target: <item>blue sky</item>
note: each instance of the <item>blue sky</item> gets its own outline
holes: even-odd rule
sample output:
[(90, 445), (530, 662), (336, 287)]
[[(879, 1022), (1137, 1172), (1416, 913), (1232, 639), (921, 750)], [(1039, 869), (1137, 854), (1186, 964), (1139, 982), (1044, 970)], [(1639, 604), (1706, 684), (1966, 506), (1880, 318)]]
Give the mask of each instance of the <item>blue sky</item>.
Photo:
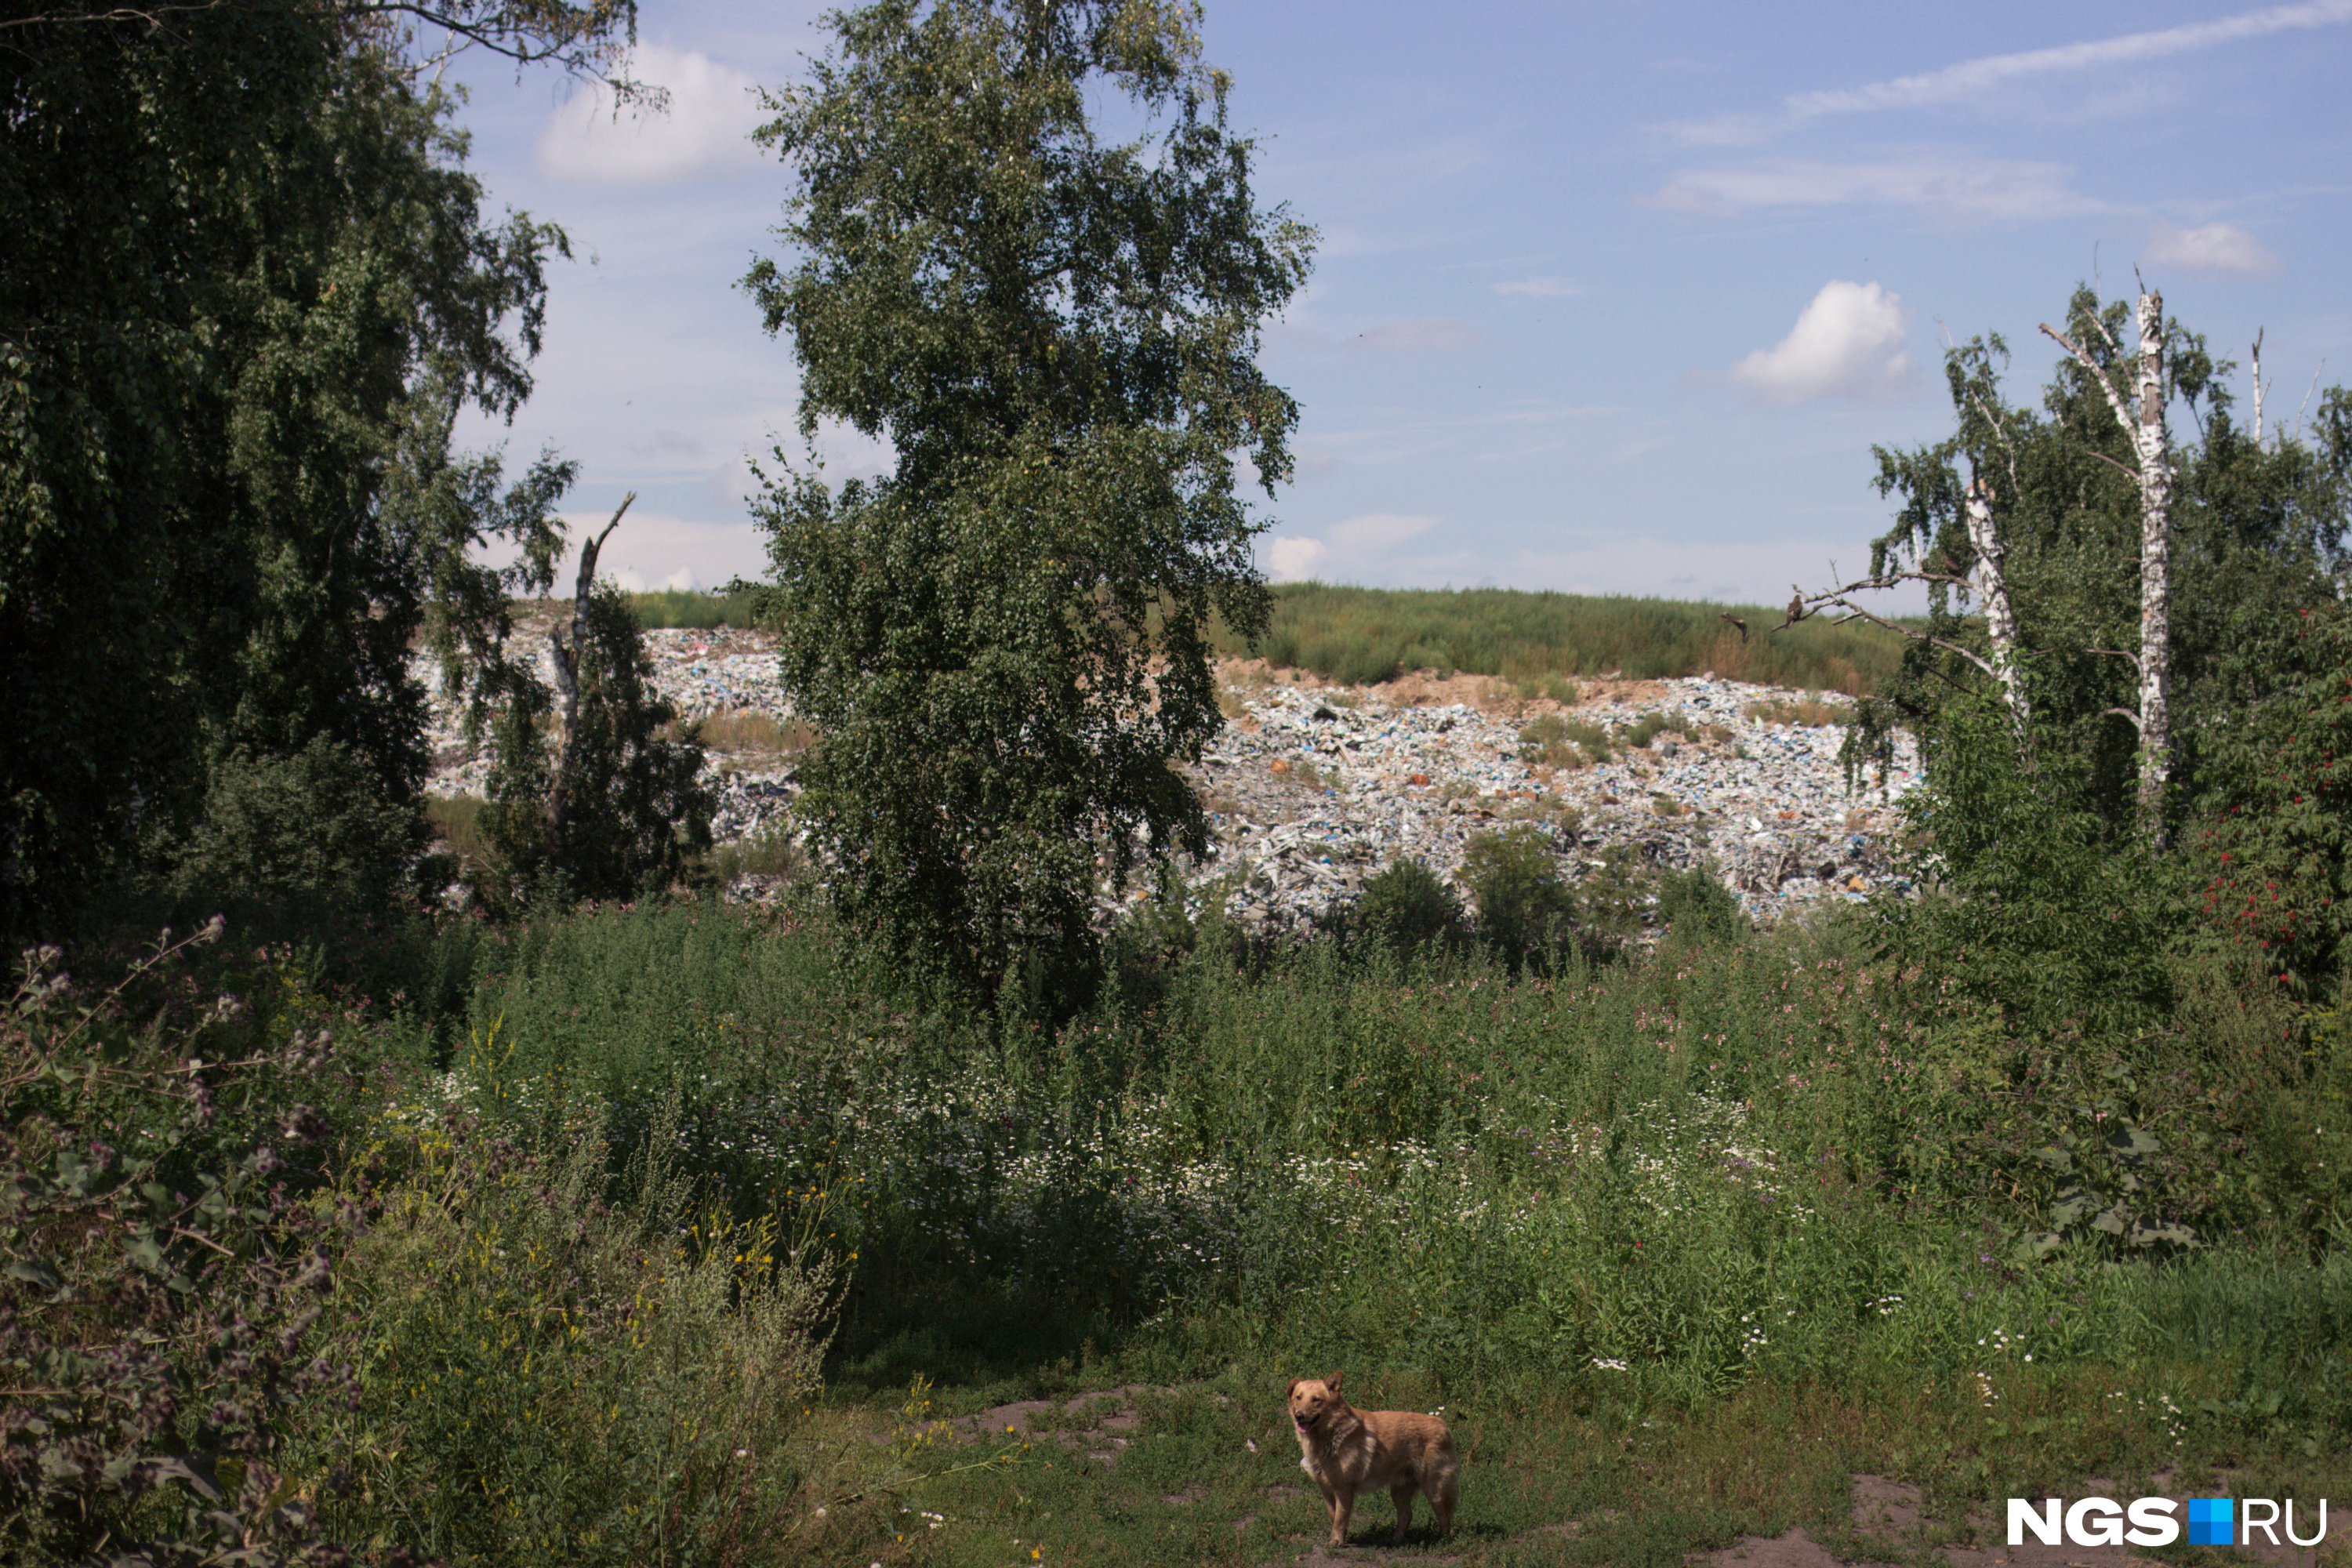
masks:
[[(1303, 405), (1297, 481), (1260, 509), (1268, 574), (1389, 585), (1487, 584), (1769, 602), (1863, 567), (1888, 510), (1870, 489), (1871, 447), (1933, 441), (1949, 426), (1939, 369), (1943, 335), (2004, 334), (2018, 399), (2041, 384), (2054, 351), (2035, 331), (2096, 268), (2107, 296), (2129, 295), (2137, 265), (2179, 318), (2237, 361), (2262, 328), (2272, 422), (2292, 421), (2312, 379), (2351, 382), (2352, 0), (2260, 7), (2184, 4), (1562, 5), (1211, 0), (1206, 53), (1234, 76), (1233, 121), (1262, 141), (1257, 192), (1322, 230), (1313, 280), (1266, 337), (1265, 365)], [(604, 558), (629, 584), (713, 584), (761, 568), (746, 460), (793, 432), (798, 384), (788, 343), (766, 337), (738, 281), (755, 254), (771, 253), (786, 171), (743, 139), (760, 117), (751, 88), (785, 83), (826, 43), (814, 5), (651, 5), (643, 8), (637, 75), (671, 89), (667, 118), (613, 120), (581, 83), (461, 59), (474, 158), (493, 201), (563, 225), (576, 258), (556, 267), (537, 394), (511, 429), (467, 432), (520, 458), (549, 443), (583, 464), (567, 515), (600, 520), (631, 489), (640, 497)], [(888, 454), (846, 430), (822, 438), (830, 477), (881, 470)]]

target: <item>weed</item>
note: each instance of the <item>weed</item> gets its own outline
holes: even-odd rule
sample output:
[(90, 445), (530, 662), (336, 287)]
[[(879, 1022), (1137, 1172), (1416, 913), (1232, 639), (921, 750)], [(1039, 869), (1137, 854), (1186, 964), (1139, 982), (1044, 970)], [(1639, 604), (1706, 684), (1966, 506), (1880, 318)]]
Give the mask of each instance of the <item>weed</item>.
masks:
[(481, 797), (470, 795), (425, 797), (425, 816), (438, 837), (459, 860), (461, 868), (480, 867), (489, 862), (490, 849), (479, 820), (486, 803)]
[(1520, 731), (1520, 759), (1531, 764), (1573, 770), (1608, 760), (1611, 753), (1608, 733), (1598, 726), (1548, 713), (1538, 716)]
[(1768, 723), (1804, 727), (1819, 727), (1847, 724), (1851, 721), (1853, 710), (1850, 704), (1831, 702), (1816, 698), (1805, 697), (1771, 700), (1747, 704), (1743, 709), (1743, 717)]
[(1668, 732), (1683, 735), (1692, 734), (1696, 727), (1678, 710), (1671, 711), (1654, 711), (1644, 715), (1621, 732), (1618, 738), (1622, 744), (1631, 749), (1646, 749), (1658, 735)]

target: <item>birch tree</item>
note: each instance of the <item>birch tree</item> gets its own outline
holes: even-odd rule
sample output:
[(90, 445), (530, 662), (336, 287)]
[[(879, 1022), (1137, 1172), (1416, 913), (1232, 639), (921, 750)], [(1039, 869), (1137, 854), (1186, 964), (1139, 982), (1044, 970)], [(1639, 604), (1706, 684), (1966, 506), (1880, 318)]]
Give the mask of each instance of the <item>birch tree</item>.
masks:
[[(2127, 361), (2116, 364), (2093, 354), (2081, 340), (2087, 329), (2106, 332), (2096, 312), (2080, 313), (2071, 324), (2072, 335), (2043, 323), (2041, 329), (2083, 367), (2131, 438), (2140, 509), (2138, 700), (2133, 720), (2139, 732), (2139, 814), (2144, 831), (2161, 838), (2163, 797), (2170, 769), (2170, 721), (2169, 718), (2171, 505), (2174, 483), (2171, 449), (2165, 413), (2169, 389), (2165, 368), (2165, 328), (2161, 296), (2153, 289), (2143, 289), (2137, 302), (2137, 352)], [(2118, 349), (2110, 336), (2107, 348)]]
[[(1237, 491), (1241, 456), (1267, 495), (1289, 475), (1297, 405), (1257, 365), (1261, 329), (1304, 281), (1313, 233), (1252, 193), (1253, 146), (1225, 124), (1230, 79), (1202, 58), (1197, 6), (1174, 0), (882, 0), (830, 16), (837, 42), (760, 134), (793, 170), (785, 262), (760, 260), (746, 279), (772, 332), (789, 331), (803, 371), (802, 429), (834, 417), (890, 442), (897, 462), (887, 478), (830, 490), (809, 470), (780, 476), (755, 509), (769, 535), (782, 679), (821, 738), (803, 759), (803, 818), (824, 859), (836, 908), (899, 952), (936, 963), (967, 992), (991, 995), (1012, 975), (1036, 991), (1088, 982), (1102, 898), (1209, 842), (1200, 800), (1181, 772), (1221, 727), (1208, 635), (1213, 616), (1247, 636), (1264, 627), (1266, 603), (1249, 542), (1261, 527)], [(1104, 140), (1093, 123), (1101, 103), (1145, 131), (1133, 141)]]
[(1969, 542), (1977, 559), (1977, 594), (1985, 610), (1992, 673), (2002, 688), (2005, 703), (2021, 737), (2031, 731), (2032, 713), (2020, 659), (2016, 617), (2003, 569), (2005, 548), (1994, 516), (1992, 489), (1979, 475), (1971, 480), (1963, 502)]

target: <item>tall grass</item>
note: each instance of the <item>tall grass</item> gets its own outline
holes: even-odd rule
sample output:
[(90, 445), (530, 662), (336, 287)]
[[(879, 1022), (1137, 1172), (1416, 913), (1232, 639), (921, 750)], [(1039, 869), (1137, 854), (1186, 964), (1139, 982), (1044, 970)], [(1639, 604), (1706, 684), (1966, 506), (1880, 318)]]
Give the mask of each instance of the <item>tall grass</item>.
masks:
[[(1864, 625), (1838, 626), (1820, 617), (1775, 634), (1780, 609), (1682, 601), (1496, 589), (1389, 590), (1303, 583), (1276, 586), (1270, 630), (1253, 650), (1277, 666), (1304, 668), (1349, 684), (1385, 680), (1401, 670), (1432, 668), (1527, 680), (1549, 675), (1616, 675), (1642, 679), (1695, 676), (1710, 669), (1726, 679), (1862, 695), (1894, 671), (1902, 645), (1896, 635)], [(1227, 634), (1219, 651), (1236, 656), (1252, 651)], [(1721, 618), (1727, 613), (1746, 619), (1748, 635)]]
[(710, 629), (722, 626), (740, 629), (752, 626), (752, 595), (748, 593), (722, 593), (715, 595), (684, 590), (669, 589), (629, 595), (630, 604), (641, 627)]
[[(1819, 932), (1687, 947), (1520, 984), (1474, 961), (1403, 970), (1311, 945), (1253, 969), (1210, 939), (1179, 963), (1150, 1007), (1110, 1005), (1055, 1033), (931, 1012), (848, 956), (821, 923), (758, 922), (709, 908), (590, 914), (518, 940), (485, 976), (472, 1009), (513, 1032), (511, 1071), (608, 1096), (625, 1132), (662, 1084), (684, 1086), (683, 1157), (745, 1201), (817, 1184), (845, 1196), (834, 1222), (858, 1258), (837, 1370), (861, 1387), (1046, 1363), (1115, 1345), (1164, 1374), (1212, 1372), (1234, 1355), (1413, 1367), (1446, 1388), (1601, 1384), (1688, 1409), (1748, 1384), (1848, 1385), (1924, 1374), (1970, 1391), (2096, 1369), (2154, 1410), (2168, 1399), (2214, 1432), (2278, 1431), (2314, 1443), (2352, 1427), (2352, 1395), (2314, 1370), (2352, 1351), (2352, 1273), (2332, 1251), (2315, 1268), (2301, 1212), (2313, 1194), (2264, 1142), (2308, 1064), (2261, 1061), (2190, 1028), (2115, 1053), (2013, 1038), (1996, 1014), (1918, 987)], [(2200, 1248), (2130, 1247), (2083, 1220), (2080, 1188), (2129, 1180), (2148, 1217), (2194, 1224)], [(2147, 1135), (2103, 1146), (2095, 1121)]]
[[(330, 1055), (274, 1084), (306, 1101), (240, 1116), (257, 1172), (287, 1171), (298, 1123), (314, 1145), (284, 1196), (334, 1222), (327, 1310), (285, 1341), (347, 1358), (352, 1388), (289, 1416), (271, 1461), (328, 1535), (476, 1562), (795, 1560), (849, 1527), (813, 1505), (873, 1495), (869, 1481), (823, 1481), (812, 1382), (836, 1300), (833, 1394), (898, 1398), (915, 1378), (1064, 1388), (1072, 1375), (1153, 1382), (1347, 1366), (1351, 1383), (1483, 1413), (1542, 1401), (1623, 1431), (1841, 1402), (1890, 1426), (1891, 1465), (1972, 1498), (2098, 1467), (2288, 1460), (2337, 1451), (2352, 1427), (2352, 1269), (2343, 1253), (2352, 1041), (2212, 971), (2183, 971), (2178, 1017), (2132, 1038), (2046, 1037), (1883, 963), (1836, 927), (1663, 947), (1603, 964), (1565, 955), (1549, 979), (1517, 981), (1473, 954), (1252, 946), (1208, 926), (1169, 939), (1154, 974), (1059, 1026), (937, 1007), (816, 915), (702, 903), (587, 910), (503, 929), (451, 921), (399, 960), (406, 978), (373, 1011), (330, 1002), (286, 955), (184, 983), (193, 1003), (234, 990), (257, 1001), (247, 1029)], [(85, 1152), (141, 1124), (26, 1055), (13, 1076), (56, 1102), (17, 1136), (5, 1179), (86, 1182)], [(2120, 1195), (2179, 1238), (2137, 1247), (2098, 1205)], [(16, 1014), (70, 1021), (70, 1001), (25, 988)], [(157, 1035), (159, 1064), (192, 1055)]]

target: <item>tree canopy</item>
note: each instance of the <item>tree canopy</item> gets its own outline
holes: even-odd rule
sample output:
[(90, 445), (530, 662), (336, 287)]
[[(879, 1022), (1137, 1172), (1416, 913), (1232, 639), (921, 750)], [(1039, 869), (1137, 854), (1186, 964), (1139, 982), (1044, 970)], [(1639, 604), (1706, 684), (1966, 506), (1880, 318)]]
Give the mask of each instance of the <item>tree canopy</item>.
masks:
[[(1305, 279), (1313, 235), (1281, 208), (1259, 209), (1250, 186), (1254, 145), (1226, 126), (1227, 78), (1202, 61), (1195, 6), (1161, 0), (885, 0), (831, 16), (836, 44), (801, 86), (772, 96), (761, 139), (793, 171), (781, 258), (760, 259), (745, 279), (772, 332), (788, 332), (803, 369), (802, 434), (832, 418), (890, 443), (897, 463), (887, 478), (830, 489), (809, 463), (774, 474), (759, 506), (774, 569), (770, 607), (787, 685), (823, 738), (803, 764), (804, 819), (828, 862), (835, 900), (853, 920), (982, 991), (1019, 966), (1033, 981), (1091, 954), (1098, 889), (1120, 889), (1141, 864), (1208, 847), (1200, 802), (1172, 763), (1194, 758), (1219, 726), (1209, 638), (1213, 616), (1251, 636), (1266, 614), (1249, 542), (1260, 527), (1235, 491), (1242, 468), (1268, 492), (1290, 475), (1295, 403), (1256, 368), (1259, 331)], [(1122, 142), (1099, 135), (1087, 105), (1108, 88), (1142, 128)]]
[(424, 774), (423, 689), (409, 670), (409, 646), (437, 601), (463, 611), (440, 629), (452, 647), (494, 635), (504, 595), (467, 557), (486, 533), (509, 536), (542, 575), (555, 547), (550, 508), (572, 475), (550, 455), (503, 496), (496, 459), (455, 458), (450, 427), (461, 405), (508, 416), (529, 393), (551, 256), (565, 250), (562, 233), (520, 215), (488, 218), (445, 92), (424, 76), (406, 21), (446, 22), (512, 55), (593, 67), (633, 25), (633, 8), (462, 5), (448, 9), (224, 0), (157, 13), (74, 7), (11, 18), (0, 53), (0, 928), (54, 924), (106, 885), (184, 872), (194, 841), (221, 864), (299, 863), (266, 846), (230, 847), (198, 825), (281, 823), (285, 814), (223, 798), (249, 786), (266, 802), (307, 778), (333, 777), (355, 816), (344, 840), (391, 854), (382, 813), (409, 808)]
[[(2135, 709), (2143, 624), (2141, 500), (2132, 471), (2132, 442), (2093, 370), (2127, 384), (2137, 372), (2126, 306), (2080, 288), (2068, 304), (2069, 335), (2093, 363), (2061, 358), (2035, 408), (2010, 404), (2000, 381), (2009, 351), (1994, 333), (1955, 346), (1946, 356), (1956, 427), (1943, 441), (1909, 450), (1877, 449), (1876, 489), (1900, 504), (1891, 529), (1874, 544), (1873, 575), (1924, 574), (1930, 611), (1896, 678), (1867, 701), (1848, 744), (1852, 763), (1878, 761), (1897, 723), (1919, 734), (1931, 781), (1916, 818), (1934, 873), (1958, 897), (1904, 915), (1918, 951), (1962, 954), (1989, 990), (2052, 1016), (2089, 998), (2126, 1013), (2162, 990), (2161, 951), (2193, 942), (2192, 926), (2292, 965), (2336, 961), (2332, 891), (2346, 880), (2345, 835), (2318, 808), (2336, 795), (2328, 758), (2338, 724), (2329, 687), (2345, 679), (2339, 584), (2352, 511), (2352, 394), (2329, 389), (2310, 428), (2258, 430), (2240, 422), (2228, 382), (2238, 367), (2176, 321), (2166, 330), (2164, 398), (2189, 431), (2171, 449), (2168, 769), (2155, 834), (2143, 817)], [(1986, 558), (1966, 519), (1972, 494), (1990, 505), (2001, 578), (2014, 608), (2023, 713), (1990, 703)], [(2248, 865), (2270, 867), (2250, 889)], [(2287, 867), (2297, 892), (2274, 885)]]

